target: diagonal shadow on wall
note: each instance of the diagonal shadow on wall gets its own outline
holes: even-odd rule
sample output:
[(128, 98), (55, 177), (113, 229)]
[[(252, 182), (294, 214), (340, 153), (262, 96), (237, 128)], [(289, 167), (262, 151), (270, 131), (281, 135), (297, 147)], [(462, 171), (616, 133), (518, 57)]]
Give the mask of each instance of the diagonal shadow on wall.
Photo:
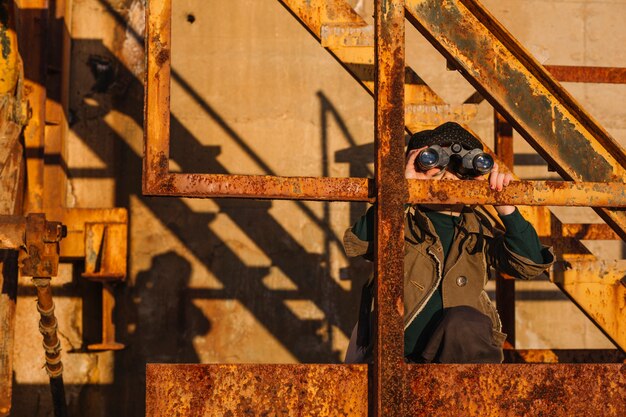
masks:
[[(332, 329), (333, 325), (348, 335), (353, 324), (358, 295), (358, 286), (347, 292), (329, 276), (327, 252), (323, 254), (310, 253), (268, 212), (273, 203), (266, 201), (215, 199), (219, 212), (227, 215), (297, 287), (297, 291), (276, 291), (268, 289), (261, 280), (268, 274), (268, 267), (248, 267), (207, 225), (214, 220), (215, 213), (194, 213), (181, 199), (145, 197), (141, 195), (141, 159), (123, 139), (105, 123), (104, 117), (114, 110), (130, 116), (137, 124), (142, 125), (143, 85), (97, 40), (76, 40), (73, 45), (74, 51), (89, 51), (97, 60), (98, 67), (114, 67), (114, 76), (106, 82), (95, 78), (89, 95), (89, 120), (79, 120), (87, 113), (73, 110), (73, 132), (97, 155), (104, 161), (110, 160), (110, 144), (104, 143), (103, 138), (114, 138), (117, 159), (115, 166), (100, 170), (84, 169), (70, 169), (69, 177), (109, 177), (113, 174), (118, 179), (116, 191), (116, 206), (129, 207), (131, 196), (136, 196), (206, 267), (224, 285), (220, 290), (184, 289), (188, 280), (183, 258), (171, 252), (154, 257), (152, 268), (139, 274), (135, 287), (119, 289), (117, 316), (118, 340), (130, 344), (127, 349), (116, 354), (116, 392), (130, 401), (116, 402), (123, 415), (142, 415), (145, 389), (143, 368), (146, 362), (198, 362), (199, 358), (192, 348), (193, 337), (209, 330), (214, 318), (198, 319), (197, 309), (191, 301), (195, 299), (236, 299), (300, 362), (339, 362), (341, 353), (333, 350)], [(218, 148), (202, 146), (176, 118), (171, 118), (171, 134), (174, 139), (170, 157), (186, 172), (207, 172), (227, 174), (228, 170), (217, 161)], [(304, 320), (296, 316), (285, 304), (286, 299), (310, 300), (324, 312), (324, 319)], [(325, 233), (326, 249), (340, 240), (328, 226), (329, 203), (325, 203), (324, 215), (320, 220), (303, 202), (297, 202), (299, 209)], [(245, 142), (220, 116), (211, 106), (191, 91), (208, 116), (214, 119), (230, 137), (250, 154), (254, 155)], [(174, 310), (175, 325), (161, 326), (162, 320), (149, 320), (149, 304), (164, 301), (164, 311)], [(325, 124), (331, 104), (325, 97), (321, 102), (320, 113)], [(171, 273), (172, 285), (150, 286), (145, 284), (168, 280), (167, 271)], [(85, 71), (92, 71), (93, 60), (84, 59)], [(258, 163), (270, 174), (275, 174), (255, 155)], [(136, 327), (132, 335), (125, 332), (129, 325)], [(320, 146), (327, 146), (324, 137)], [(179, 334), (166, 336), (174, 330)], [(335, 110), (334, 118), (341, 120)], [(179, 291), (174, 291), (177, 286), (184, 287)]]

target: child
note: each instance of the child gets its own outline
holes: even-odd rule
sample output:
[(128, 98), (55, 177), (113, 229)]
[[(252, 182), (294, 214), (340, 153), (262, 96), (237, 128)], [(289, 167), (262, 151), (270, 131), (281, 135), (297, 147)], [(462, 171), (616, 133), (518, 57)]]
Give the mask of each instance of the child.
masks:
[[(502, 331), (500, 319), (484, 288), (492, 267), (516, 278), (531, 279), (545, 272), (555, 260), (550, 248), (542, 247), (533, 226), (526, 221), (514, 206), (495, 206), (506, 231), (495, 228), (483, 214), (473, 207), (460, 205), (406, 205), (405, 212), (404, 300), (404, 355), (407, 362), (428, 363), (500, 363), (503, 359), (502, 346), (506, 336)], [(488, 176), (491, 189), (500, 191), (510, 183), (512, 175), (499, 172), (497, 164), (484, 163), (478, 167), (462, 155), (482, 155), (483, 146), (472, 134), (456, 123), (448, 122), (434, 129), (413, 134), (408, 144), (405, 177), (409, 179), (456, 180), (480, 180)], [(346, 363), (370, 362), (372, 355), (371, 312), (373, 308), (373, 280), (369, 279), (363, 290), (358, 323), (353, 332), (346, 357)], [(348, 256), (362, 256), (369, 260), (373, 258), (374, 224), (374, 210), (370, 207), (366, 214), (344, 233), (344, 247)], [(433, 161), (426, 149), (444, 154), (437, 165)]]

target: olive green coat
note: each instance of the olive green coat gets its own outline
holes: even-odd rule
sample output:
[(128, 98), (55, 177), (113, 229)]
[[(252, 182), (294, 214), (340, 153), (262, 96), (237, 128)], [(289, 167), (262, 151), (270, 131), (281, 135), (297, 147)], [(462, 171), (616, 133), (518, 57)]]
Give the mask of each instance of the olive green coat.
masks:
[[(442, 284), (443, 309), (462, 305), (473, 307), (489, 317), (492, 321), (494, 342), (500, 347), (507, 336), (502, 331), (500, 319), (484, 288), (488, 281), (491, 267), (516, 278), (531, 279), (545, 272), (554, 261), (552, 250), (544, 247), (542, 252), (545, 263), (538, 264), (529, 259), (512, 252), (506, 245), (503, 231), (493, 227), (486, 216), (468, 207), (463, 211), (461, 220), (455, 232), (454, 239), (444, 264), (443, 248), (431, 222), (423, 213), (411, 206), (405, 210), (404, 300), (404, 328), (407, 328), (424, 307), (440, 283)], [(344, 248), (348, 256), (357, 256), (366, 254), (371, 243), (360, 240), (349, 227), (344, 236)]]

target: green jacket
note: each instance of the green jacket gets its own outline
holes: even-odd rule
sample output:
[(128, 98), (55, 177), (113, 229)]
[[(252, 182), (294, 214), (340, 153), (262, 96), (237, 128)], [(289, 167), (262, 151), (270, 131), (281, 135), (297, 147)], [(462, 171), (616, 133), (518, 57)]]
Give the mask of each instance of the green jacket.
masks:
[[(484, 288), (489, 278), (489, 271), (492, 267), (516, 278), (531, 279), (545, 272), (555, 260), (550, 248), (543, 247), (543, 263), (537, 263), (510, 250), (506, 245), (503, 231), (494, 227), (486, 216), (466, 206), (444, 265), (443, 249), (432, 224), (425, 214), (413, 207), (408, 207), (405, 211), (404, 302), (404, 326), (405, 330), (422, 310), (441, 282), (443, 308), (465, 305), (472, 307), (480, 311), (491, 319), (494, 343), (501, 346), (507, 336), (502, 331), (500, 319)], [(371, 249), (371, 243), (359, 239), (350, 228), (344, 233), (344, 248), (348, 256), (366, 255)]]

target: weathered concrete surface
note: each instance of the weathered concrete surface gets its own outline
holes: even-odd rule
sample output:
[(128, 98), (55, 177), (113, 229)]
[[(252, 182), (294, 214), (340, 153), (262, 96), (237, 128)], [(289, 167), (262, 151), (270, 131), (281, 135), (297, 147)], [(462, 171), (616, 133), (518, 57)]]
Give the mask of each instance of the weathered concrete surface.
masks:
[[(61, 277), (53, 281), (63, 348), (70, 411), (75, 415), (144, 415), (145, 363), (340, 362), (356, 315), (360, 288), (370, 271), (367, 263), (347, 260), (339, 244), (343, 230), (365, 210), (363, 204), (147, 198), (141, 195), (143, 60), (141, 37), (143, 33), (142, 0), (73, 0), (72, 36), (71, 129), (68, 154), (69, 175), (68, 207), (129, 207), (131, 222), (128, 285), (117, 290), (118, 340), (129, 347), (118, 353), (89, 353), (80, 349), (99, 339), (99, 286), (79, 281), (81, 265), (63, 267)], [(186, 172), (328, 176), (372, 176), (373, 102), (370, 96), (333, 60), (278, 2), (245, 0), (222, 2), (174, 1), (171, 169)], [(615, 21), (626, 12), (624, 2), (484, 1), (491, 10), (531, 51), (546, 55), (546, 64), (626, 66), (624, 44), (626, 29)], [(517, 341), (520, 348), (607, 348), (612, 345), (583, 316), (548, 283), (522, 289), (518, 302)], [(14, 404), (15, 415), (44, 416), (51, 410), (32, 288), (27, 280), (20, 281)], [(434, 90), (452, 104), (463, 102), (474, 92), (457, 73), (445, 70), (445, 60), (414, 32), (407, 28), (409, 62)], [(626, 109), (618, 105), (626, 95), (626, 86), (571, 85), (567, 87), (616, 139), (626, 143)], [(552, 175), (532, 158), (531, 149), (516, 137), (516, 151), (529, 155), (517, 172), (526, 178), (547, 179)], [(490, 143), (493, 123), (491, 107), (483, 103), (471, 127)], [(587, 211), (567, 211), (573, 221), (588, 221)], [(363, 17), (371, 19), (371, 4), (363, 3)], [(610, 252), (622, 257), (621, 243)]]

